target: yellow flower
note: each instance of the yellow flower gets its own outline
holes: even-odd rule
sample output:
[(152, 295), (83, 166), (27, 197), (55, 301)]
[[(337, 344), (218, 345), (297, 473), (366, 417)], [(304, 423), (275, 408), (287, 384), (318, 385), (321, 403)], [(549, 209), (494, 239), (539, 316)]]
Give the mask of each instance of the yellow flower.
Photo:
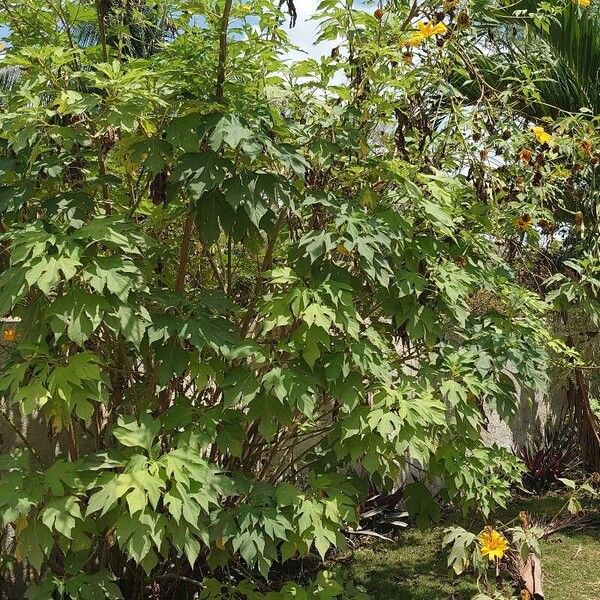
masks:
[(430, 37), (434, 35), (442, 34), (446, 33), (447, 29), (443, 22), (439, 22), (434, 25), (428, 22), (423, 22), (418, 24), (418, 27), (421, 33), (426, 37)]
[(425, 37), (419, 32), (415, 33), (407, 40), (406, 44), (409, 46), (416, 47), (418, 46), (425, 41)]
[(591, 0), (576, 0), (579, 6), (583, 8), (587, 8), (590, 6), (591, 2)]
[(537, 140), (541, 144), (549, 144), (553, 139), (551, 134), (547, 133), (543, 127), (539, 126), (534, 126), (531, 128)]
[(435, 35), (438, 35), (446, 33), (447, 29), (444, 23), (440, 22), (434, 25), (428, 22), (421, 22), (417, 24), (418, 30), (406, 41), (407, 45), (415, 47), (420, 45), (427, 39)]
[(482, 556), (486, 557), (491, 561), (497, 559), (501, 559), (509, 548), (508, 542), (502, 534), (496, 531), (491, 527), (486, 527), (483, 532), (478, 536), (481, 544), (481, 552)]

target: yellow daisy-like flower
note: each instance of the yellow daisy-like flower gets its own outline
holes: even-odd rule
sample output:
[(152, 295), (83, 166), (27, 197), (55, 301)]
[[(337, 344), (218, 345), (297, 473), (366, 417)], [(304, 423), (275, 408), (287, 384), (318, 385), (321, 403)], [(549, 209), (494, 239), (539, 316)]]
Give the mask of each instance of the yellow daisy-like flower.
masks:
[(407, 45), (412, 47), (416, 47), (420, 45), (425, 41), (425, 37), (421, 34), (417, 32), (417, 33), (413, 34), (406, 42)]
[(486, 527), (483, 532), (479, 536), (479, 540), (481, 544), (481, 552), (482, 556), (486, 557), (491, 561), (498, 559), (501, 559), (509, 548), (508, 542), (502, 534), (496, 531), (491, 527)]
[(576, 0), (579, 6), (583, 8), (588, 8), (591, 4), (591, 0)]
[(433, 36), (446, 33), (447, 29), (445, 25), (441, 22), (434, 24), (427, 22), (421, 22), (417, 24), (418, 30), (406, 41), (407, 45), (415, 47), (421, 45), (424, 41)]
[(546, 132), (546, 130), (541, 126), (534, 126), (531, 128), (537, 140), (541, 144), (548, 144), (552, 142), (552, 135)]
[(422, 35), (423, 35), (427, 38), (435, 35), (444, 34), (447, 32), (447, 28), (443, 22), (439, 22), (433, 25), (428, 22), (422, 22), (417, 25)]

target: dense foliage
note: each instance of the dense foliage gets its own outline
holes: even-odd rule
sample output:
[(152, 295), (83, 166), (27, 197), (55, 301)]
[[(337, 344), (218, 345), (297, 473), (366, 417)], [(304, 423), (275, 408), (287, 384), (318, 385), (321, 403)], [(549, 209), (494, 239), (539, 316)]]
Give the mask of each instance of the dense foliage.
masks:
[[(545, 289), (521, 267), (551, 244), (576, 244), (587, 234), (576, 197), (587, 190), (595, 140), (593, 117), (561, 117), (531, 129), (528, 107), (540, 99), (534, 88), (509, 75), (491, 85), (478, 64), (484, 36), (506, 32), (503, 6), (490, 26), (489, 7), (454, 2), (392, 3), (385, 7), (353, 7), (351, 2), (325, 0), (320, 4), (321, 37), (335, 46), (330, 56), (292, 62), (286, 30), (295, 5), (267, 0), (159, 0), (7, 0), (0, 3), (2, 20), (10, 30), (2, 64), (0, 195), (3, 273), (0, 277), (0, 313), (21, 321), (3, 334), (7, 355), (0, 376), (0, 386), (7, 400), (2, 417), (15, 428), (19, 449), (1, 458), (0, 513), (12, 556), (30, 567), (29, 599), (162, 597), (185, 588), (204, 597), (246, 597), (284, 562), (345, 546), (344, 530), (357, 524), (359, 506), (369, 489), (389, 489), (408, 471), (416, 477), (404, 490), (405, 507), (421, 526), (436, 520), (439, 510), (429, 483), (442, 488), (438, 498), (486, 513), (503, 501), (521, 474), (520, 462), (505, 450), (482, 443), (487, 411), (494, 409), (508, 420), (527, 391), (545, 389), (549, 353), (567, 350), (547, 329)], [(556, 274), (551, 302), (582, 300), (597, 313), (587, 285)], [(361, 597), (322, 574), (307, 594), (314, 597)], [(52, 450), (28, 431), (37, 419), (49, 425)], [(598, 270), (597, 259), (587, 258), (573, 268)], [(305, 593), (290, 582), (289, 595)]]

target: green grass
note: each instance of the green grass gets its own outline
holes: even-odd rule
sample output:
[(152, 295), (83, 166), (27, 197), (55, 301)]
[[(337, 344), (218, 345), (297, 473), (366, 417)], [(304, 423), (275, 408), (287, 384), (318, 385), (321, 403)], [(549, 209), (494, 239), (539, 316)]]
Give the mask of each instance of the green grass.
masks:
[(600, 530), (574, 532), (562, 532), (551, 537), (542, 543), (542, 563), (544, 571), (544, 590), (547, 600), (598, 600), (600, 596)]
[[(475, 583), (468, 575), (456, 578), (446, 567), (447, 555), (441, 547), (444, 526), (424, 532), (409, 530), (403, 533), (395, 543), (377, 543), (357, 550), (353, 561), (345, 567), (346, 574), (365, 587), (374, 600), (470, 600), (477, 591)], [(544, 573), (544, 590), (547, 600), (600, 600), (600, 530), (591, 527), (581, 531), (563, 531), (542, 542), (542, 562)], [(557, 497), (516, 502), (509, 510), (497, 516), (504, 521), (525, 509), (536, 515), (554, 514), (563, 501)], [(479, 524), (463, 525), (473, 531), (477, 531)], [(444, 520), (448, 524), (459, 520), (451, 517)]]
[(443, 535), (441, 527), (426, 532), (410, 531), (402, 535), (398, 543), (380, 543), (356, 552), (354, 561), (348, 568), (348, 574), (367, 589), (374, 600), (432, 600), (436, 599), (470, 600), (477, 591), (476, 586), (467, 577), (452, 579), (446, 567), (446, 555), (440, 546)]

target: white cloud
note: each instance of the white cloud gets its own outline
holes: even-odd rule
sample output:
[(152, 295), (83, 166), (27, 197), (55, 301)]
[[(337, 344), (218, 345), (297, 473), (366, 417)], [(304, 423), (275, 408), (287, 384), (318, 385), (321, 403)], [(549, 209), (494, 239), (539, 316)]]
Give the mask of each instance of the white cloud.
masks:
[[(324, 41), (318, 44), (315, 44), (319, 34), (319, 21), (311, 19), (316, 13), (321, 0), (298, 0), (295, 2), (298, 15), (296, 26), (289, 30), (288, 34), (290, 39), (300, 50), (288, 53), (288, 56), (293, 60), (300, 60), (310, 57), (318, 59), (326, 54), (330, 54), (332, 49), (339, 44), (339, 41)], [(365, 0), (354, 0), (354, 7), (366, 9)]]
[(318, 58), (326, 54), (330, 53), (336, 42), (328, 41), (315, 44), (318, 34), (319, 22), (310, 19), (316, 12), (320, 0), (300, 0), (296, 5), (298, 16), (297, 22), (295, 27), (289, 30), (289, 37), (293, 44), (299, 47), (301, 50), (288, 53), (289, 57), (294, 60), (301, 60), (308, 57)]

